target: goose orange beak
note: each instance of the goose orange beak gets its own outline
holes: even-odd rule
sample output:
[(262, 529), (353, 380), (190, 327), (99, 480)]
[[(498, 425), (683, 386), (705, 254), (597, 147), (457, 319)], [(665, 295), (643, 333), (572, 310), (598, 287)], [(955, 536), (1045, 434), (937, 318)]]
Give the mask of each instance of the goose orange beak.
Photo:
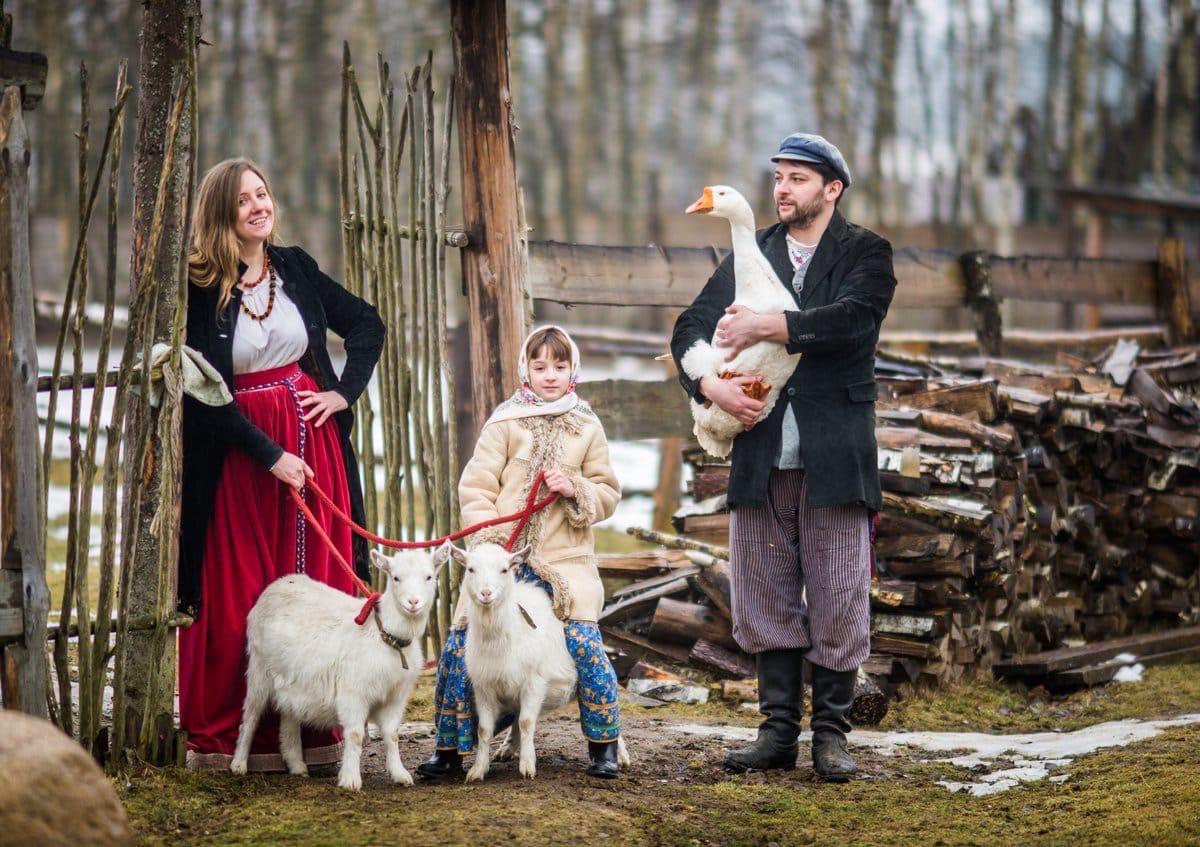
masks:
[(688, 207), (684, 212), (688, 214), (697, 213), (710, 213), (713, 209), (713, 205), (712, 188), (709, 186), (704, 189), (700, 198)]

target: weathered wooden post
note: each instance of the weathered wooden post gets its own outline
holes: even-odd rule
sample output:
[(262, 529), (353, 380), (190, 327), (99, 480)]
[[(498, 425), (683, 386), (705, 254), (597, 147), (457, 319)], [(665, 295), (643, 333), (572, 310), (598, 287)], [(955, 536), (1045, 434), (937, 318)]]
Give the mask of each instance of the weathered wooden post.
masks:
[(965, 302), (972, 312), (978, 341), (981, 351), (988, 356), (1002, 356), (1002, 321), (998, 301), (992, 284), (991, 269), (987, 254), (981, 251), (966, 252), (959, 257), (966, 284)]
[(517, 387), (516, 363), (528, 320), (529, 302), (526, 293), (528, 269), (525, 221), (517, 177), (513, 114), (509, 73), (509, 47), (505, 0), (451, 0), (452, 41), (455, 62), (464, 227), (470, 242), (461, 252), (464, 283), (469, 307), (470, 376), (475, 426), (461, 437), (473, 438), (492, 409)]
[(1157, 247), (1157, 296), (1159, 313), (1167, 328), (1167, 335), (1169, 344), (1186, 344), (1196, 339), (1196, 329), (1191, 317), (1191, 309), (1186, 252), (1183, 241), (1177, 238), (1167, 237), (1159, 240)]
[(28, 172), (31, 154), (22, 112), (35, 106), (44, 89), (47, 70), (46, 56), (9, 50), (11, 19), (6, 14), (0, 22), (0, 305), (0, 589), (0, 689), (4, 706), (42, 717), (48, 716), (46, 695), (48, 669), (45, 644), (49, 597), (45, 575), (41, 466), (35, 398), (38, 373), (29, 238)]
[[(190, 200), (191, 114), (185, 109), (173, 150), (172, 172), (167, 184), (162, 232), (156, 256), (148, 256), (153, 213), (168, 144), (170, 113), (180, 80), (188, 73), (191, 46), (188, 42), (189, 20), (200, 21), (199, 0), (161, 0), (145, 4), (140, 42), (136, 150), (134, 168), (134, 205), (131, 285), (139, 285), (147, 262), (153, 262), (152, 284), (158, 291), (148, 328), (154, 342), (169, 341), (179, 293), (181, 258), (184, 253), (186, 207)], [(136, 504), (126, 495), (123, 532), (131, 558), (123, 559), (124, 581), (129, 590), (127, 607), (122, 611), (130, 618), (159, 619), (163, 591), (173, 605), (178, 549), (176, 532), (157, 533), (153, 524), (160, 501), (179, 512), (178, 475), (168, 491), (164, 488), (162, 474), (164, 451), (178, 452), (180, 434), (177, 427), (163, 436), (154, 410), (139, 397), (130, 396), (126, 429), (126, 493), (134, 473), (141, 477)], [(124, 726), (114, 728), (114, 735), (126, 748), (139, 746), (139, 756), (164, 763), (172, 760), (175, 639), (158, 639), (152, 630), (128, 631), (123, 648), (125, 668), (122, 690), (114, 695), (124, 701)], [(160, 578), (160, 554), (168, 555), (167, 585)], [(140, 744), (147, 721), (152, 728), (149, 747)], [(177, 519), (166, 523), (177, 528)]]

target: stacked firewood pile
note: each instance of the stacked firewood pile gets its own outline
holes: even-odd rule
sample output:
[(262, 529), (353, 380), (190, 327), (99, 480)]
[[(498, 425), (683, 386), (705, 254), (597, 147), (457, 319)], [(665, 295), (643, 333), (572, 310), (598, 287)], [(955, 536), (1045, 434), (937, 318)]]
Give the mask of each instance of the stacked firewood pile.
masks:
[[(934, 359), (881, 355), (877, 361), (879, 465), (885, 494), (875, 550), (879, 577), (873, 592), (873, 652), (864, 669), (881, 685), (955, 681), (971, 668), (987, 668), (1002, 659), (1082, 643), (1195, 624), (1200, 611), (1200, 348), (1145, 352), (1123, 341), (1090, 362), (1061, 354), (1053, 366), (984, 358)], [(703, 551), (663, 554), (679, 564), (629, 586), (608, 605), (606, 631), (695, 666), (751, 672), (728, 633), (728, 514), (723, 503), (729, 468), (694, 449), (685, 455), (693, 467), (692, 502), (676, 514), (675, 530)]]

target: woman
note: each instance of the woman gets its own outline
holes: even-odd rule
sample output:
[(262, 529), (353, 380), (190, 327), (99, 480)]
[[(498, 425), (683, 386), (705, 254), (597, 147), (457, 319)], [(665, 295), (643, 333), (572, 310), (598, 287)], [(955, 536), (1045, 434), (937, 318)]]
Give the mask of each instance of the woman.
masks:
[[(247, 615), (263, 589), (277, 578), (299, 571), (351, 594), (355, 588), (291, 502), (289, 488), (303, 491), (308, 479), (320, 486), (341, 509), (363, 524), (361, 487), (350, 439), (353, 418), (350, 407), (367, 385), (384, 343), (384, 327), (375, 309), (331, 280), (301, 248), (274, 246), (277, 215), (263, 170), (243, 158), (220, 162), (205, 175), (199, 191), (189, 263), (187, 343), (206, 357), (232, 390), (233, 402), (213, 408), (185, 396), (183, 427), (183, 488), (178, 607), (196, 620), (179, 634), (181, 727), (188, 732), (188, 765), (195, 768), (228, 768), (236, 741), (245, 689)], [(365, 576), (365, 545), (353, 543), (349, 527), (334, 521), (318, 498), (306, 494), (308, 504), (340, 552)], [(285, 770), (278, 748), (278, 721), (274, 717), (259, 724), (249, 762), (250, 770)], [(334, 733), (304, 733), (305, 758), (311, 765), (332, 764), (340, 759), (340, 741)], [(346, 363), (339, 379), (326, 347), (327, 328), (345, 339)]]

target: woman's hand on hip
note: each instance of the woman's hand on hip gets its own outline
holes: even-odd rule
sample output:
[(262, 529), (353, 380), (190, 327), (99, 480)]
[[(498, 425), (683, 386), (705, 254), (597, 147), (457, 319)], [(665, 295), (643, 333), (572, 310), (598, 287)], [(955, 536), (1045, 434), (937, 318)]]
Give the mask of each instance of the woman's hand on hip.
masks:
[(317, 418), (314, 427), (319, 427), (334, 413), (347, 409), (348, 404), (345, 398), (336, 391), (317, 392), (301, 390), (297, 392), (301, 406), (305, 408), (307, 412), (303, 419), (307, 421)]
[(283, 454), (271, 468), (270, 472), (279, 480), (299, 490), (304, 487), (306, 480), (314, 477), (314, 473), (310, 466), (302, 459), (294, 454), (285, 451)]
[(572, 498), (577, 494), (574, 486), (568, 478), (559, 470), (552, 470), (547, 472), (544, 478), (544, 482), (550, 492), (557, 493), (566, 498)]

